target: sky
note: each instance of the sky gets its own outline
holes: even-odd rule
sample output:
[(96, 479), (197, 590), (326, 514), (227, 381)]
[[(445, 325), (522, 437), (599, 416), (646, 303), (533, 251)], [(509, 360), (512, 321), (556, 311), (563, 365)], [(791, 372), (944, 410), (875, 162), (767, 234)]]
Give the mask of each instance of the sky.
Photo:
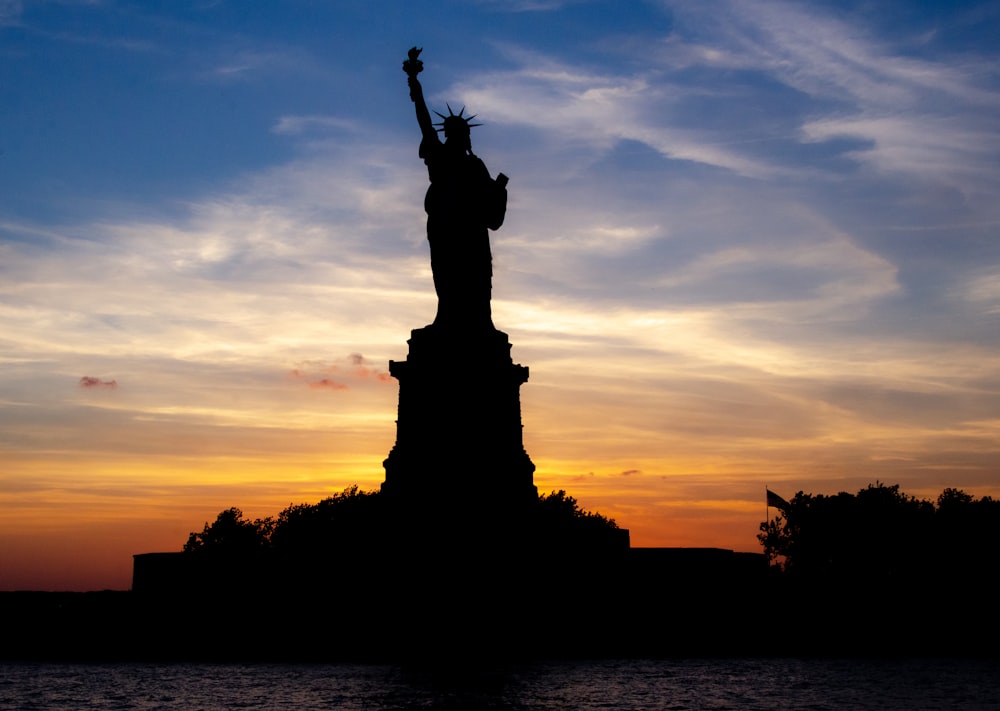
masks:
[(507, 222), (493, 235), (495, 325), (511, 336), (513, 359), (531, 369), (521, 394), (525, 441), (540, 492), (562, 489), (630, 530), (634, 546), (710, 546), (756, 552), (766, 486), (780, 494), (853, 492), (877, 480), (932, 500), (947, 486), (1000, 497), (1000, 3), (902, 0), (467, 0), (459, 1), (0, 0), (0, 590), (128, 589), (133, 553), (179, 550), (189, 535), (232, 505), (261, 518), (356, 485), (376, 490), (395, 435), (396, 386), (387, 361), (405, 359), (409, 332), (432, 321), (435, 309), (422, 204), (427, 177), (402, 63), (410, 46), (424, 47), (422, 83), (431, 109), (477, 114), (472, 146), (492, 172), (510, 175)]

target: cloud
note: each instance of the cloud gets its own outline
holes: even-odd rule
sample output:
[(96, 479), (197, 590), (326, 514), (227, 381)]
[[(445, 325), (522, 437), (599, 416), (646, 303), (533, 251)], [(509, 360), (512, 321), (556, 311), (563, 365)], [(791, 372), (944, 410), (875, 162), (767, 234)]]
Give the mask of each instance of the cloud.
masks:
[[(289, 375), (295, 380), (301, 380), (311, 389), (345, 390), (350, 389), (348, 385), (338, 380), (334, 380), (328, 377), (317, 377), (317, 375), (308, 373), (298, 368), (290, 370)], [(330, 368), (330, 372), (335, 372), (337, 368)]]
[[(364, 356), (359, 353), (353, 353), (345, 358), (337, 361), (306, 361), (290, 371), (290, 375), (293, 379), (306, 381), (309, 387), (343, 390), (349, 388), (344, 379), (356, 382), (371, 380), (378, 382), (389, 382), (393, 380), (388, 372), (369, 366)], [(327, 377), (319, 377), (320, 374), (338, 374), (338, 380), (334, 380)]]
[(380, 382), (392, 382), (393, 378), (388, 372), (375, 368), (370, 367), (367, 359), (361, 353), (353, 353), (349, 356), (349, 360), (353, 367), (351, 372), (354, 377), (365, 379), (370, 378)]
[(1000, 314), (1000, 269), (981, 270), (977, 273), (972, 273), (966, 283), (959, 288), (960, 296), (986, 314)]
[[(722, 2), (703, 6), (693, 3), (666, 6), (674, 18), (671, 32), (658, 43), (635, 42), (630, 64), (582, 61), (509, 44), (497, 47), (516, 68), (479, 75), (447, 89), (487, 120), (543, 132), (549, 141), (566, 146), (566, 151), (607, 152), (623, 141), (641, 142), (665, 158), (721, 168), (738, 175), (764, 179), (840, 173), (844, 166), (834, 160), (843, 156), (878, 168), (956, 184), (961, 191), (988, 196), (996, 193), (1000, 152), (995, 119), (1000, 99), (989, 83), (992, 58), (969, 55), (960, 58), (912, 52), (912, 46), (897, 46), (865, 29), (858, 17), (843, 19), (814, 5), (774, 2), (753, 3)], [(559, 162), (566, 166), (593, 167), (579, 155)]]
[[(725, 0), (709, 5), (686, 3), (676, 10), (675, 35), (664, 50), (685, 51), (690, 61), (732, 69), (765, 71), (789, 86), (813, 97), (834, 98), (872, 105), (893, 106), (910, 105), (919, 98), (922, 90), (931, 89), (965, 97), (984, 96), (981, 92), (971, 91), (965, 74), (944, 65), (899, 52), (887, 39), (866, 28), (858, 16), (845, 18), (843, 13), (826, 13), (814, 4), (808, 6), (776, 0), (759, 2), (750, 7), (738, 1)], [(702, 44), (687, 45), (687, 36), (703, 37)], [(673, 54), (664, 54), (662, 59), (673, 60)]]
[(344, 390), (348, 389), (348, 385), (328, 378), (322, 378), (316, 381), (312, 381), (308, 384), (310, 388), (319, 389)]
[(116, 380), (104, 381), (99, 378), (90, 376), (82, 376), (79, 381), (79, 386), (82, 388), (100, 388), (115, 389), (119, 386)]
[(847, 18), (825, 13), (813, 5), (774, 1), (757, 3), (723, 2), (710, 8), (687, 3), (677, 12), (681, 36), (697, 27), (700, 38), (708, 31), (713, 43), (710, 51), (697, 52), (675, 37), (666, 46), (674, 50), (662, 58), (669, 63), (682, 51), (688, 63), (763, 73), (810, 98), (811, 117), (802, 113), (801, 134), (803, 141), (828, 141), (845, 135), (868, 143), (868, 147), (848, 154), (883, 169), (930, 178), (940, 176), (974, 190), (975, 182), (987, 178), (984, 193), (995, 194), (999, 150), (995, 117), (1000, 99), (988, 82), (994, 59), (969, 53), (958, 61), (949, 56), (915, 53), (908, 37), (900, 40), (902, 47), (866, 28), (861, 17)]
[(304, 51), (298, 48), (274, 44), (269, 48), (247, 45), (245, 37), (237, 36), (220, 37), (216, 36), (210, 50), (192, 58), (203, 67), (195, 72), (195, 78), (208, 83), (221, 84), (256, 81), (266, 77), (282, 77), (315, 73), (317, 69), (316, 62)]
[(681, 95), (666, 83), (645, 74), (626, 75), (588, 70), (539, 53), (508, 47), (507, 54), (521, 64), (519, 69), (477, 77), (475, 82), (464, 82), (450, 89), (479, 114), (490, 119), (547, 133), (550, 138), (569, 149), (608, 150), (621, 141), (632, 140), (648, 146), (667, 159), (689, 161), (726, 169), (742, 175), (764, 176), (774, 173), (775, 166), (710, 140), (711, 134), (701, 129), (677, 126), (663, 120), (664, 116), (670, 116)]
[[(100, 220), (50, 228), (25, 222), (6, 221), (1, 227), (0, 298), (4, 300), (4, 336), (22, 352), (130, 353), (139, 358), (159, 355), (175, 343), (174, 357), (188, 359), (269, 358), (295, 362), (303, 359), (302, 345), (328, 342), (332, 333), (345, 350), (391, 342), (393, 337), (433, 317), (433, 295), (422, 216), (422, 175), (387, 168), (390, 150), (380, 146), (361, 157), (338, 145), (317, 158), (279, 167), (242, 180), (228, 191), (208, 195), (168, 219), (134, 218), (115, 219), (113, 210)], [(39, 330), (41, 320), (51, 328)], [(253, 356), (245, 348), (254, 343)]]
[(850, 155), (856, 159), (871, 162), (877, 169), (930, 179), (941, 177), (955, 182), (959, 187), (966, 186), (974, 190), (978, 184), (980, 192), (997, 183), (998, 172), (995, 163), (996, 156), (1000, 154), (1000, 144), (994, 127), (976, 127), (965, 125), (955, 118), (899, 115), (885, 116), (861, 116), (824, 119), (804, 124), (802, 130), (806, 141), (822, 141), (844, 136), (861, 138), (870, 142), (867, 147), (851, 151)]
[(336, 116), (324, 115), (288, 115), (280, 117), (272, 129), (274, 133), (282, 135), (297, 135), (312, 131), (338, 129), (356, 131), (358, 127), (356, 122)]
[(23, 9), (23, 4), (22, 0), (0, 0), (0, 26), (9, 25), (15, 25), (19, 24)]

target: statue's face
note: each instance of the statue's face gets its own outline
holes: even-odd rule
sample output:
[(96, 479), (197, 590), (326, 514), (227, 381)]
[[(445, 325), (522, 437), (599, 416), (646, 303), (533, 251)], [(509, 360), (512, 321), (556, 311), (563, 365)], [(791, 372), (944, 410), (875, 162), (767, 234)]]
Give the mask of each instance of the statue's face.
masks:
[(467, 119), (463, 118), (458, 115), (452, 114), (444, 118), (443, 124), (443, 128), (446, 141), (450, 148), (466, 151), (471, 150), (471, 128), (468, 124)]

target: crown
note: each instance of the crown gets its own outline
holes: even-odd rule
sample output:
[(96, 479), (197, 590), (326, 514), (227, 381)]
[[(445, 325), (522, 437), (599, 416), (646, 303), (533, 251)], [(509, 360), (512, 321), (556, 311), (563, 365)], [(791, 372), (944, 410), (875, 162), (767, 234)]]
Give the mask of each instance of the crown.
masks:
[(470, 123), (477, 115), (464, 116), (465, 109), (464, 105), (459, 113), (455, 115), (449, 104), (446, 104), (449, 112), (448, 117), (436, 111), (434, 113), (441, 117), (442, 121), (434, 124), (436, 126), (441, 126), (436, 131), (448, 133), (454, 129), (466, 130), (483, 125), (478, 123)]

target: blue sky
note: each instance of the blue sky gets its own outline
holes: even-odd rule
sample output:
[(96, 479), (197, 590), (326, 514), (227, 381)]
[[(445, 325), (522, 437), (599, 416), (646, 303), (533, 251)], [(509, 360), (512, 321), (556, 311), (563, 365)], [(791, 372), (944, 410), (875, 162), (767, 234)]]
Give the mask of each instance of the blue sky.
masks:
[(129, 552), (179, 547), (188, 532), (231, 504), (261, 516), (356, 483), (375, 488), (394, 433), (395, 382), (384, 377), (388, 359), (402, 359), (409, 331), (432, 320), (434, 308), (421, 204), (427, 180), (401, 63), (411, 45), (424, 47), (424, 88), (432, 108), (467, 106), (484, 125), (474, 130), (473, 147), (491, 170), (511, 176), (508, 221), (494, 236), (494, 318), (533, 375), (522, 389), (526, 444), (541, 489), (566, 488), (588, 506), (614, 515), (643, 545), (714, 545), (754, 551), (765, 481), (779, 492), (855, 490), (877, 479), (929, 498), (948, 485), (1000, 495), (1000, 95), (998, 2), (518, 2), (156, 2), (0, 0), (0, 411), (0, 504), (7, 510), (8, 570), (26, 570), (0, 587), (103, 585), (79, 574), (52, 575), (76, 549), (46, 558), (53, 537), (73, 530), (83, 546), (127, 538), (98, 578), (120, 588)]

